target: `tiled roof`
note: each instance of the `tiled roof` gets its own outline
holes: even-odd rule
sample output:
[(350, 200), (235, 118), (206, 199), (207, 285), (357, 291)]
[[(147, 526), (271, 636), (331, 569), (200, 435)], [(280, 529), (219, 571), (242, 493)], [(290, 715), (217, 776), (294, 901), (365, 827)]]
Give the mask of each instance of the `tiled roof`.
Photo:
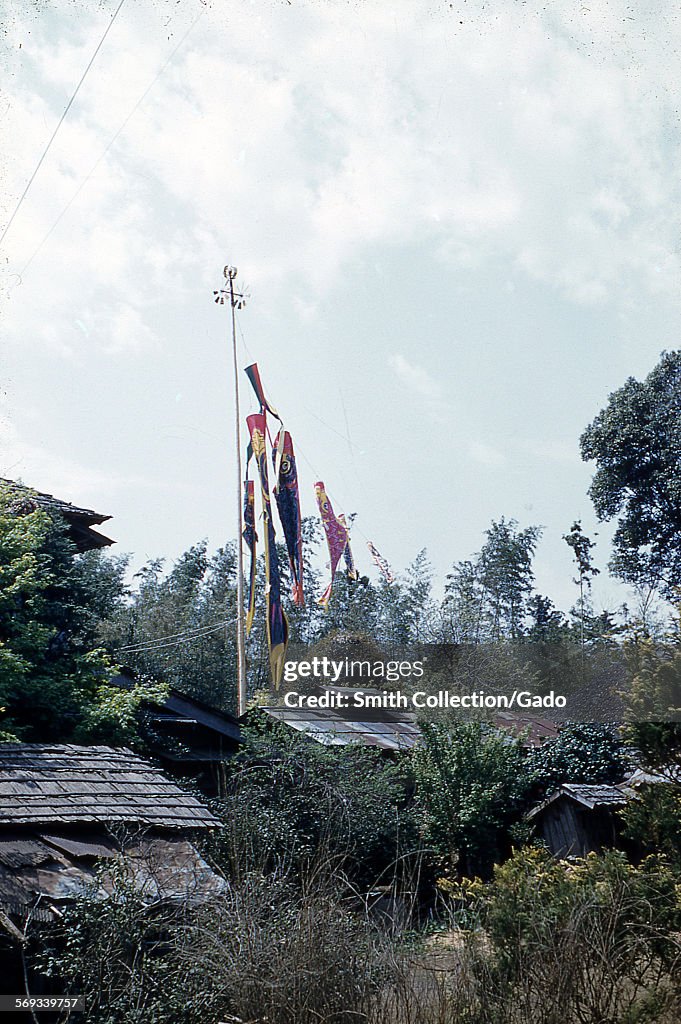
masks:
[(0, 748), (0, 828), (21, 825), (46, 826), (71, 823), (126, 824), (175, 829), (194, 829), (214, 826), (219, 823), (198, 800), (171, 781), (158, 769), (149, 764), (127, 749), (98, 746), (19, 744), (2, 744)]
[(8, 487), (17, 494), (17, 498), (24, 504), (32, 502), (49, 512), (61, 515), (68, 524), (71, 538), (80, 552), (111, 545), (115, 542), (90, 527), (109, 521), (112, 517), (59, 499), (48, 493), (37, 491), (22, 484), (5, 478), (0, 478), (0, 485)]

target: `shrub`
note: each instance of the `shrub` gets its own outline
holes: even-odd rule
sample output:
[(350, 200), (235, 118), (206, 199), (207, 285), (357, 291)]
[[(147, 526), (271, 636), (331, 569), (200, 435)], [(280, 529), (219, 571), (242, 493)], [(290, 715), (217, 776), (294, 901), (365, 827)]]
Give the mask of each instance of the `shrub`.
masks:
[(423, 726), (424, 743), (414, 751), (412, 762), (415, 776), (417, 801), (424, 837), (429, 844), (468, 874), (474, 871), (486, 874), (510, 845), (510, 828), (521, 819), (524, 799), (531, 781), (526, 771), (523, 747), (519, 741), (480, 722), (468, 721), (447, 726), (430, 723)]
[(457, 890), (450, 882), (447, 887), (476, 917), (478, 928), (468, 932), (466, 945), (470, 971), (477, 982), (475, 1008), (470, 1020), (546, 1024), (563, 1024), (571, 1020), (583, 1024), (631, 1024), (645, 1021), (656, 1022), (681, 1010), (681, 987), (679, 980), (680, 947), (674, 934), (681, 925), (681, 910), (676, 875), (664, 861), (652, 856), (635, 868), (618, 851), (570, 863), (555, 861), (542, 849), (532, 848), (516, 853), (505, 865), (495, 868), (492, 884), (471, 883)]
[(319, 858), (321, 852), (361, 890), (390, 879), (395, 863), (419, 851), (420, 841), (412, 811), (406, 806), (404, 773), (401, 767), (385, 759), (379, 751), (356, 746), (324, 747), (286, 729), (274, 728), (261, 737), (254, 733), (248, 734), (246, 750), (231, 762), (225, 796), (216, 804), (216, 812), (229, 824), (212, 853), (230, 876), (254, 869), (269, 872), (283, 862), (298, 872)]
[(643, 785), (638, 788), (635, 799), (630, 800), (619, 813), (624, 823), (623, 836), (632, 841), (639, 850), (647, 854), (658, 852), (666, 856), (677, 869), (681, 869), (681, 785), (670, 783)]
[(632, 766), (632, 753), (612, 725), (591, 723), (570, 723), (564, 727), (556, 738), (548, 741), (528, 755), (527, 768), (534, 775), (536, 783), (546, 789), (554, 788), (564, 783), (603, 783), (620, 781)]
[(51, 949), (40, 957), (43, 970), (58, 976), (69, 991), (86, 994), (86, 1018), (90, 1024), (193, 1024), (222, 1020), (266, 1021), (270, 1024), (319, 1024), (352, 1024), (362, 1017), (370, 996), (385, 973), (380, 941), (365, 919), (353, 917), (342, 905), (343, 891), (328, 872), (311, 874), (302, 887), (278, 872), (269, 876), (245, 875), (208, 902), (148, 900), (142, 897), (123, 864), (109, 875), (110, 896), (104, 900), (97, 886), (80, 897), (65, 913), (60, 934), (51, 938)]

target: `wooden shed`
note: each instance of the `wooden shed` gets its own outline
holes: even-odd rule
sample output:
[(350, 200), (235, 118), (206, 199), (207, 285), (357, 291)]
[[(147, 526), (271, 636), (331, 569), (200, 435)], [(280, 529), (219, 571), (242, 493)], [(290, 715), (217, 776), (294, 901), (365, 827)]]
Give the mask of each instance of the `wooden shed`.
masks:
[(545, 841), (550, 851), (557, 857), (584, 856), (590, 852), (598, 852), (617, 845), (618, 829), (616, 810), (626, 804), (629, 795), (625, 787), (616, 785), (596, 784), (564, 784), (530, 812), (526, 818), (535, 825), (538, 836)]

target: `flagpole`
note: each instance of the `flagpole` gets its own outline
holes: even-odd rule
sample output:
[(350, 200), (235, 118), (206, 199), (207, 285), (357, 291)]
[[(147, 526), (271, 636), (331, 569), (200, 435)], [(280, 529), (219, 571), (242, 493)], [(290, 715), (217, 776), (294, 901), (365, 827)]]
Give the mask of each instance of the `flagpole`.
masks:
[(235, 296), (234, 283), (237, 273), (236, 267), (224, 267), (224, 275), (229, 283), (231, 314), (235, 404), (235, 429), (237, 484), (237, 619), (237, 706), (239, 716), (245, 713), (247, 700), (244, 606), (243, 516), (241, 434), (239, 384), (235, 309), (237, 300)]

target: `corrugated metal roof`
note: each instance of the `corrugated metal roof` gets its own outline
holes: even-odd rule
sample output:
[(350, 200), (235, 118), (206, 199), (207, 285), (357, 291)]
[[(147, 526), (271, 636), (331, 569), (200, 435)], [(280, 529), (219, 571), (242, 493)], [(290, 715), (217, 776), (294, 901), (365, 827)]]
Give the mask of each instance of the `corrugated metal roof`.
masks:
[(227, 883), (214, 873), (192, 844), (185, 839), (147, 835), (126, 844), (122, 850), (107, 836), (91, 837), (89, 842), (78, 842), (70, 837), (50, 835), (51, 850), (33, 837), (23, 845), (24, 853), (31, 844), (46, 851), (45, 862), (8, 865), (0, 864), (0, 905), (5, 912), (20, 920), (30, 908), (40, 921), (48, 921), (59, 915), (59, 905), (72, 900), (91, 888), (96, 880), (99, 897), (105, 900), (113, 889), (114, 875), (108, 871), (98, 874), (93, 858), (125, 860), (128, 870), (128, 875), (143, 898), (153, 901), (160, 899), (202, 901), (222, 891)]
[(305, 733), (323, 745), (347, 745), (353, 742), (395, 751), (411, 749), (420, 741), (420, 730), (413, 715), (384, 711), (381, 720), (350, 719), (336, 709), (289, 709), (277, 706), (268, 706), (261, 709), (276, 721), (283, 722), (295, 730)]
[(498, 711), (493, 718), (493, 724), (511, 732), (516, 736), (525, 738), (527, 746), (534, 747), (539, 746), (547, 740), (555, 738), (560, 732), (559, 724), (551, 720), (530, 715), (523, 715), (512, 712)]
[(77, 838), (66, 836), (45, 833), (41, 833), (41, 837), (47, 844), (72, 857), (79, 859), (103, 859), (110, 858), (116, 855), (119, 848), (113, 839), (101, 835), (84, 833), (79, 832)]
[(98, 746), (89, 747), (70, 745), (0, 744), (0, 828), (18, 825), (50, 826), (56, 823), (95, 823), (102, 824), (125, 823), (168, 828), (196, 829), (219, 825), (218, 821), (195, 797), (181, 789), (160, 771), (127, 749)]
[[(420, 741), (421, 731), (414, 712), (407, 709), (384, 707), (355, 707), (349, 702), (349, 706), (341, 708), (287, 708), (281, 705), (270, 705), (260, 708), (270, 717), (312, 737), (323, 745), (345, 745), (353, 742), (390, 750), (409, 750)], [(488, 724), (516, 736), (522, 737), (528, 747), (535, 747), (558, 734), (560, 728), (554, 721), (533, 716), (500, 711)], [(351, 696), (357, 689), (329, 685), (319, 692)], [(382, 691), (362, 687), (364, 694), (380, 695)]]

